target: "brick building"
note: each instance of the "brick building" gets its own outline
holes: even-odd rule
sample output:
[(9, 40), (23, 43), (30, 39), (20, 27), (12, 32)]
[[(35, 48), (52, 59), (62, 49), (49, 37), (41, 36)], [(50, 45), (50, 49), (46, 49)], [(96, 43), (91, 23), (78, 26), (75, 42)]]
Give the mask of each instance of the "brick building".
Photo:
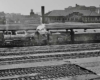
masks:
[(92, 6), (88, 6), (88, 7), (84, 5), (79, 5), (77, 3), (75, 7), (70, 6), (67, 8), (65, 8), (66, 12), (68, 10), (88, 10), (96, 12), (100, 9), (99, 7)]
[(30, 15), (23, 15), (15, 13), (7, 13), (6, 15), (7, 23), (10, 24), (40, 24), (40, 16), (39, 15), (34, 13), (32, 9), (31, 10)]

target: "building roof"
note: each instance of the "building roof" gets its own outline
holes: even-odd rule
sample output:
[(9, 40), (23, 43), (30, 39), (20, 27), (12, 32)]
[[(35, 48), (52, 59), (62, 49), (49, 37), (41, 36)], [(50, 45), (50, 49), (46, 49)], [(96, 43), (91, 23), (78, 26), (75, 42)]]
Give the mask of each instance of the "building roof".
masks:
[(75, 7), (70, 6), (67, 8), (64, 9), (66, 10), (70, 10), (68, 9), (73, 10), (89, 10), (96, 11), (97, 7), (93, 6), (89, 6), (81, 5), (76, 4)]
[(68, 22), (66, 23), (60, 23), (48, 24), (47, 23), (46, 28), (50, 30), (54, 30), (67, 29), (100, 29), (100, 23), (97, 24), (96, 22), (96, 24), (92, 23), (78, 23)]
[[(100, 29), (100, 23), (76, 23), (69, 22), (65, 23), (58, 23), (50, 24), (46, 24), (46, 29), (52, 30), (65, 29)], [(36, 30), (36, 28), (41, 24), (9, 24), (5, 25), (0, 25), (0, 30)]]
[(48, 16), (68, 16), (68, 15), (73, 13), (74, 12), (78, 12), (82, 14), (84, 15), (82, 16), (100, 16), (99, 14), (93, 11), (87, 10), (78, 10), (72, 9), (74, 10), (66, 10), (68, 11), (64, 10), (54, 10), (48, 13)]
[(49, 16), (66, 16), (67, 12), (64, 10), (55, 10), (51, 11), (48, 15)]
[(71, 11), (71, 13), (75, 12), (79, 12), (80, 13), (84, 15), (82, 16), (100, 16), (99, 14), (93, 11), (87, 10), (75, 10)]

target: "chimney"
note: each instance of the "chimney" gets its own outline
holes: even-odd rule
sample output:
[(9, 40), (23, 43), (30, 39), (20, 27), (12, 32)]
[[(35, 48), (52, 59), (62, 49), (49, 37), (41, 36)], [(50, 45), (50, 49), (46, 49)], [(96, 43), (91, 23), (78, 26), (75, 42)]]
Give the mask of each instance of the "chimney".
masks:
[(41, 6), (41, 10), (42, 18), (42, 23), (45, 23), (45, 7), (43, 6)]
[(79, 7), (79, 5), (77, 3), (75, 7)]
[(33, 9), (31, 9), (30, 16), (33, 16), (34, 14)]

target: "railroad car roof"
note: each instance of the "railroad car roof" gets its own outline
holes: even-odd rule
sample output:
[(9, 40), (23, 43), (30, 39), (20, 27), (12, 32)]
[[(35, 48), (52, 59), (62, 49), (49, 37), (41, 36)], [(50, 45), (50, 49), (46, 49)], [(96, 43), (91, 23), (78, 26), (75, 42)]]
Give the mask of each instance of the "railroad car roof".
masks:
[(52, 24), (46, 25), (46, 28), (49, 29), (100, 29), (100, 23), (57, 23), (55, 24), (56, 23)]
[[(56, 29), (54, 30), (63, 29), (100, 29), (100, 23), (53, 23), (51, 24), (46, 24), (46, 29), (52, 30)], [(0, 25), (0, 30), (33, 30), (31, 29), (35, 30), (39, 24), (8, 24), (6, 25)]]

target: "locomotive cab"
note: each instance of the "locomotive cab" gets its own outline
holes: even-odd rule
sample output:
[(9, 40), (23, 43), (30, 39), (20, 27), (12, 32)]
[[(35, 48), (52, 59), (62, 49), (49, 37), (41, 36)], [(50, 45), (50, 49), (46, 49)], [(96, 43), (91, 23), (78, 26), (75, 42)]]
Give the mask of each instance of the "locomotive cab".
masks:
[(11, 38), (12, 32), (10, 31), (4, 31), (4, 44), (12, 44), (13, 40)]
[(8, 39), (11, 38), (12, 32), (10, 31), (4, 31), (4, 39)]

